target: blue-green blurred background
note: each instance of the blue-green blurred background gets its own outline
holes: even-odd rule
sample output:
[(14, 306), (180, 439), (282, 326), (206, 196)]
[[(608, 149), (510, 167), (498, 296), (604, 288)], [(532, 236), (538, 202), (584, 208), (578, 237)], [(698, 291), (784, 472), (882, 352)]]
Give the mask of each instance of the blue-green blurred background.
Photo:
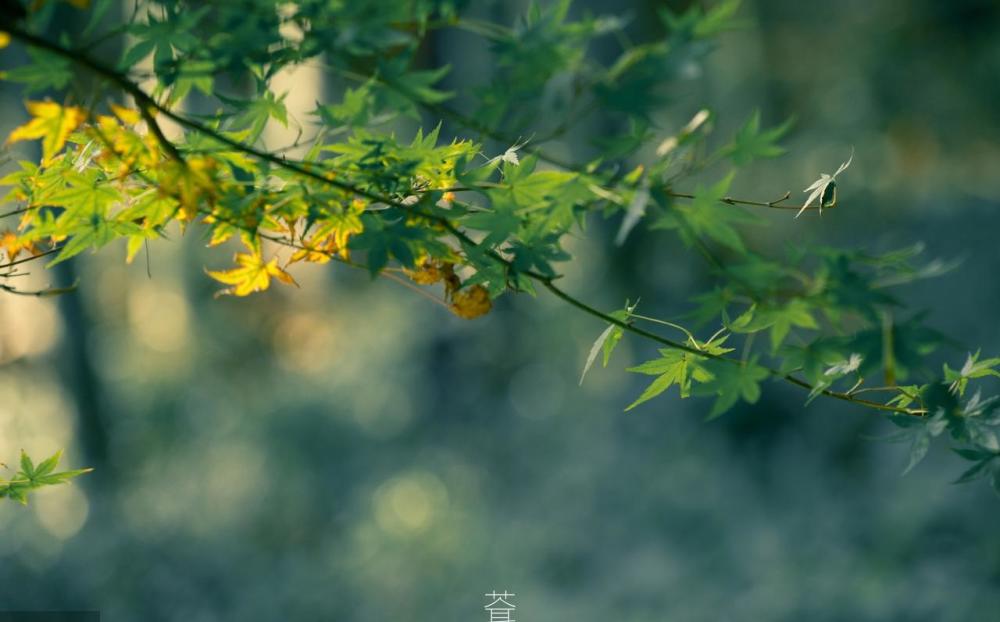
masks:
[[(35, 271), (33, 284), (80, 282), (78, 293), (54, 299), (0, 298), (0, 457), (12, 461), (21, 447), (38, 456), (66, 446), (68, 462), (98, 468), (77, 484), (40, 493), (29, 508), (0, 504), (0, 609), (100, 608), (107, 620), (345, 620), (487, 620), (485, 592), (512, 590), (520, 621), (1000, 620), (1000, 501), (984, 485), (950, 486), (964, 465), (941, 449), (902, 479), (907, 448), (864, 440), (890, 430), (877, 416), (844, 403), (805, 402), (798, 389), (768, 382), (762, 401), (706, 425), (706, 402), (664, 397), (623, 414), (645, 381), (622, 371), (656, 351), (626, 338), (608, 370), (596, 369), (577, 387), (583, 359), (602, 326), (546, 295), (505, 297), (485, 319), (463, 321), (397, 285), (331, 265), (296, 270), (302, 289), (282, 288), (246, 299), (217, 299), (202, 266), (226, 266), (229, 250), (208, 249), (195, 231), (151, 247), (149, 279), (142, 259), (126, 267), (123, 248), (108, 249), (54, 273)], [(800, 190), (855, 152), (835, 210), (794, 221), (786, 211), (763, 214), (772, 226), (749, 230), (753, 247), (779, 254), (789, 244), (824, 243), (881, 251), (923, 241), (928, 258), (965, 259), (958, 272), (898, 292), (960, 342), (944, 354), (959, 365), (968, 347), (1000, 352), (997, 231), (1000, 226), (1000, 5), (991, 0), (746, 0), (741, 30), (726, 34), (706, 63), (691, 66), (657, 121), (667, 137), (705, 103), (718, 113), (717, 135), (727, 136), (758, 106), (769, 125), (795, 115), (789, 155), (748, 169), (732, 194), (767, 199)], [(645, 314), (674, 318), (690, 309), (686, 299), (712, 285), (708, 266), (667, 232), (634, 233), (623, 251), (612, 246), (617, 221), (594, 221), (570, 246), (578, 260), (566, 269), (565, 289), (610, 310), (640, 295)], [(492, 75), (489, 46), (467, 33), (434, 33), (426, 50), (428, 64), (453, 63), (446, 85), (461, 94)], [(658, 34), (653, 2), (594, 0), (574, 8), (629, 17), (635, 39)], [(342, 88), (308, 69), (285, 82), (303, 111)], [(593, 122), (549, 149), (582, 160), (588, 142), (615, 129)], [(0, 84), (1, 133), (24, 121), (21, 93), (12, 85)], [(482, 16), (509, 23), (526, 8), (520, 2), (471, 7)]]

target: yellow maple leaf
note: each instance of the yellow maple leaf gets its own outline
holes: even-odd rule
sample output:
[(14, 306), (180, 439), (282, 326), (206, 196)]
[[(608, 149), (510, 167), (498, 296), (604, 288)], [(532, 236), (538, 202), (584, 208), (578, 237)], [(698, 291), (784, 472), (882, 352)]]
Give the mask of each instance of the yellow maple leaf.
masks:
[(310, 241), (303, 241), (302, 247), (293, 253), (288, 263), (292, 263), (303, 261), (320, 264), (324, 264), (330, 261), (332, 257), (338, 254), (341, 250), (337, 244), (335, 235), (329, 235), (324, 238), (319, 238), (315, 235)]
[(29, 122), (15, 129), (8, 138), (6, 142), (11, 143), (25, 140), (42, 139), (43, 157), (43, 163), (48, 163), (64, 146), (70, 134), (83, 123), (86, 117), (85, 112), (81, 108), (70, 106), (64, 107), (53, 101), (30, 101), (25, 103), (28, 111), (32, 118)]
[(209, 276), (231, 287), (219, 292), (219, 295), (247, 296), (252, 293), (265, 290), (270, 286), (270, 282), (273, 277), (284, 283), (298, 285), (291, 275), (279, 266), (276, 257), (266, 262), (260, 254), (238, 253), (234, 259), (239, 267), (225, 271), (207, 271)]
[(458, 291), (453, 294), (450, 309), (456, 315), (465, 319), (473, 319), (489, 312), (492, 308), (492, 304), (487, 291), (483, 286), (477, 284), (467, 288)]
[(447, 272), (451, 266), (446, 267), (437, 261), (429, 259), (417, 260), (415, 269), (403, 269), (404, 273), (412, 280), (416, 283), (422, 285), (429, 285), (439, 282), (444, 279)]
[(327, 262), (335, 255), (339, 255), (345, 259), (349, 259), (348, 242), (351, 236), (362, 232), (364, 228), (359, 215), (365, 210), (365, 204), (355, 201), (350, 206), (346, 213), (326, 215), (318, 224), (309, 241), (303, 240), (302, 248), (294, 253), (291, 258), (290, 263), (304, 261), (323, 264)]
[(189, 157), (185, 162), (171, 161), (164, 163), (160, 168), (161, 172), (158, 181), (160, 192), (175, 199), (179, 204), (178, 218), (183, 222), (190, 222), (195, 219), (203, 202), (212, 203), (219, 188), (217, 177), (218, 163), (211, 157)]
[(88, 135), (96, 144), (105, 146), (95, 158), (105, 166), (109, 173), (115, 168), (120, 169), (118, 174), (126, 174), (137, 167), (158, 169), (161, 160), (158, 143), (147, 135), (142, 135), (134, 129), (138, 112), (111, 104), (112, 109), (117, 116), (109, 115), (97, 115), (87, 129)]
[(39, 251), (35, 246), (33, 242), (20, 238), (13, 232), (8, 230), (0, 234), (0, 247), (6, 252), (8, 261), (13, 262), (22, 251), (26, 251), (32, 255), (37, 255)]

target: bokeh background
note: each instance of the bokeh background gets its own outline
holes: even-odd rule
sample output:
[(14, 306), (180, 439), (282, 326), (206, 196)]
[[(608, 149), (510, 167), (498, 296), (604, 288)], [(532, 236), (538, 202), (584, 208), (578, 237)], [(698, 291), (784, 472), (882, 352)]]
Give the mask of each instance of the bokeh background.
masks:
[[(797, 389), (768, 382), (762, 401), (705, 425), (706, 402), (662, 397), (624, 415), (643, 382), (622, 369), (655, 354), (647, 345), (625, 339), (608, 370), (596, 369), (577, 387), (584, 357), (603, 326), (547, 297), (505, 297), (485, 319), (464, 321), (391, 282), (332, 266), (297, 270), (302, 289), (280, 288), (245, 300), (212, 298), (216, 287), (201, 267), (225, 265), (229, 257), (192, 232), (151, 246), (150, 265), (124, 265), (121, 247), (30, 277), (35, 284), (80, 282), (79, 292), (51, 300), (0, 296), (0, 457), (12, 461), (21, 446), (38, 456), (65, 446), (69, 463), (98, 468), (74, 485), (41, 492), (28, 508), (0, 504), (0, 609), (100, 608), (107, 620), (345, 620), (487, 620), (484, 592), (506, 589), (517, 593), (518, 619), (600, 621), (988, 620), (1000, 615), (1000, 501), (985, 485), (950, 486), (964, 465), (939, 447), (907, 477), (900, 477), (907, 448), (864, 439), (890, 431), (881, 419), (849, 405), (818, 400), (807, 407)], [(928, 258), (964, 259), (958, 272), (899, 291), (960, 345), (942, 353), (955, 364), (969, 347), (1000, 353), (997, 232), (1000, 228), (1000, 5), (990, 0), (847, 0), (836, 2), (746, 0), (743, 29), (724, 35), (709, 61), (694, 67), (658, 120), (666, 137), (706, 103), (718, 113), (717, 134), (728, 135), (758, 106), (768, 124), (795, 115), (786, 157), (750, 167), (732, 193), (770, 199), (802, 188), (856, 151), (834, 211), (795, 221), (785, 212), (762, 214), (773, 226), (754, 230), (752, 244), (762, 249), (820, 242), (881, 251), (922, 241)], [(641, 295), (646, 314), (673, 318), (690, 309), (685, 300), (713, 282), (707, 266), (668, 234), (635, 232), (623, 252), (611, 244), (617, 222), (595, 221), (571, 246), (579, 260), (567, 270), (566, 289), (607, 309)], [(439, 33), (428, 42), (427, 63), (453, 62), (447, 86), (461, 93), (491, 76), (489, 48), (468, 34)], [(653, 1), (578, 1), (574, 8), (629, 17), (635, 38), (656, 33)], [(302, 109), (342, 88), (314, 69), (283, 78)], [(549, 149), (578, 160), (611, 127), (594, 121)], [(23, 121), (21, 94), (0, 82), (0, 134)], [(472, 7), (486, 17), (511, 23), (525, 5), (507, 1)]]

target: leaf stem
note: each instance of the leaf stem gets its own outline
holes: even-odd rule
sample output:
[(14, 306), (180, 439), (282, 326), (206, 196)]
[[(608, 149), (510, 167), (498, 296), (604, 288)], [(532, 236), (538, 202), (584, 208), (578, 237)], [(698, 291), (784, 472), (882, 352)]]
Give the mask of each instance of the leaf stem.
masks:
[(676, 329), (684, 333), (692, 343), (697, 344), (698, 342), (692, 333), (682, 326), (671, 322), (638, 314), (633, 312), (628, 315), (630, 317), (663, 325)]

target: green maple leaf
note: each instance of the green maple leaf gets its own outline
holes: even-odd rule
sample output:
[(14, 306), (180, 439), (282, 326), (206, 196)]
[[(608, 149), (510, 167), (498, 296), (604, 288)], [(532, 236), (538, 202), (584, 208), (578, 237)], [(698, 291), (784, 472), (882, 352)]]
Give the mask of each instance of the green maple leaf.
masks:
[(55, 469), (62, 457), (63, 452), (59, 451), (36, 465), (27, 453), (22, 450), (20, 458), (20, 468), (13, 479), (5, 481), (0, 480), (0, 498), (9, 498), (23, 505), (28, 503), (28, 493), (43, 487), (65, 483), (74, 478), (92, 471), (92, 469), (78, 469), (56, 472)]
[(768, 370), (756, 364), (756, 358), (737, 364), (733, 362), (716, 360), (707, 361), (705, 365), (706, 371), (712, 376), (709, 380), (696, 387), (695, 395), (716, 395), (716, 400), (707, 418), (709, 420), (719, 417), (735, 405), (741, 398), (746, 402), (751, 404), (756, 403), (761, 394), (759, 383), (769, 376)]
[(760, 111), (756, 110), (736, 134), (731, 143), (722, 150), (737, 166), (743, 166), (757, 159), (774, 158), (784, 154), (787, 150), (777, 144), (778, 140), (785, 135), (792, 125), (791, 120), (772, 128), (761, 131)]
[[(627, 369), (631, 372), (658, 376), (634, 402), (625, 409), (627, 411), (661, 394), (672, 386), (677, 385), (681, 398), (690, 397), (693, 382), (705, 383), (712, 382), (713, 374), (708, 368), (710, 359), (691, 352), (672, 348), (659, 349), (661, 357)], [(689, 338), (687, 344), (688, 346), (705, 352), (706, 356), (720, 356), (733, 350), (722, 346), (727, 337), (723, 336), (709, 342), (701, 343)]]
[(711, 187), (698, 186), (694, 193), (694, 198), (690, 204), (674, 204), (664, 216), (652, 225), (652, 229), (678, 229), (683, 239), (688, 243), (693, 243), (693, 238), (707, 237), (742, 254), (747, 251), (740, 235), (733, 224), (757, 222), (757, 218), (736, 206), (723, 203), (735, 174), (731, 172)]
[(811, 305), (804, 300), (796, 298), (789, 301), (782, 306), (752, 306), (729, 325), (731, 331), (743, 333), (753, 333), (766, 329), (770, 329), (770, 340), (772, 353), (777, 350), (793, 326), (813, 330), (818, 329), (818, 325), (811, 313)]

